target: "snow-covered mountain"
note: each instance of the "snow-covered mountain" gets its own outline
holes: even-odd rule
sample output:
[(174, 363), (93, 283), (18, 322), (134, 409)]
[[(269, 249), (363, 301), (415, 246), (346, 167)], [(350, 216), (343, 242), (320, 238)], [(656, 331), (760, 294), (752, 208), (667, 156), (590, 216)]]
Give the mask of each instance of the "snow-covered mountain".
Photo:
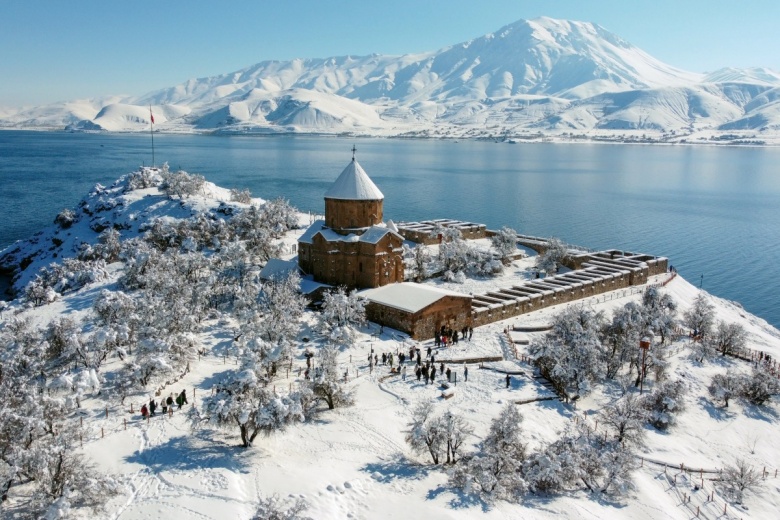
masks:
[(494, 136), (521, 136), (531, 131), (545, 134), (621, 130), (689, 135), (696, 132), (746, 130), (767, 135), (780, 134), (780, 111), (776, 104), (780, 73), (762, 68), (718, 70), (707, 75), (683, 71), (662, 62), (601, 27), (590, 23), (543, 18), (518, 21), (486, 36), (431, 52), (398, 56), (372, 55), (262, 62), (242, 70), (218, 76), (190, 80), (175, 86), (136, 97), (110, 97), (0, 113), (0, 126), (16, 128), (44, 127), (83, 130), (134, 131), (148, 130), (150, 104), (159, 131), (356, 133), (368, 135)]

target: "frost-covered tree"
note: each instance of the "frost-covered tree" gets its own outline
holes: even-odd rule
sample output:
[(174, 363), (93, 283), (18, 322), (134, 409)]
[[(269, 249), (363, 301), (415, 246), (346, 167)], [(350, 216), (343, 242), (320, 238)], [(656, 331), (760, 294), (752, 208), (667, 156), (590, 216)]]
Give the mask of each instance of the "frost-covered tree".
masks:
[(324, 293), (321, 318), (321, 326), (323, 333), (327, 334), (332, 343), (347, 345), (351, 345), (354, 340), (357, 328), (366, 323), (365, 306), (365, 301), (357, 296), (357, 292), (353, 290), (348, 295), (343, 287), (339, 287), (337, 290)]
[(270, 231), (273, 238), (279, 238), (288, 231), (299, 227), (299, 221), (297, 209), (290, 205), (289, 201), (281, 197), (267, 202), (262, 206), (261, 217), (261, 221), (264, 227)]
[(728, 355), (737, 354), (743, 350), (747, 342), (747, 333), (743, 325), (738, 323), (727, 323), (724, 321), (720, 321), (717, 329), (712, 336), (712, 342), (715, 348), (723, 355)]
[(467, 458), (463, 458), (460, 464), (455, 466), (450, 475), (450, 484), (469, 494), (477, 494), (487, 501), (500, 500), (517, 501), (528, 487), (522, 475), (522, 467), (526, 458), (526, 445), (523, 441), (523, 433), (520, 424), (522, 418), (513, 403), (509, 403), (502, 410), (499, 416), (492, 421), (488, 435), (484, 439), (478, 452)]
[(214, 394), (203, 399), (200, 408), (193, 407), (191, 411), (195, 424), (207, 424), (226, 429), (239, 428), (242, 446), (246, 448), (251, 446), (258, 434), (263, 433), (267, 435), (282, 431), (291, 424), (303, 421), (309, 398), (307, 389), (285, 395), (278, 395), (263, 384), (263, 379), (258, 375), (259, 369), (250, 363), (244, 363), (239, 371), (229, 376), (220, 383)]
[(754, 368), (750, 376), (746, 375), (741, 378), (741, 387), (740, 396), (745, 398), (751, 403), (755, 405), (762, 405), (770, 399), (771, 397), (780, 393), (780, 380), (774, 375), (760, 368)]
[(439, 464), (442, 452), (446, 450), (447, 444), (447, 439), (444, 427), (440, 418), (435, 415), (433, 403), (429, 401), (420, 401), (412, 411), (412, 416), (405, 439), (415, 453), (421, 454), (427, 452), (430, 456), (433, 464)]
[(547, 247), (544, 252), (537, 256), (536, 267), (539, 271), (542, 271), (548, 274), (554, 274), (558, 269), (564, 260), (568, 253), (568, 248), (561, 240), (555, 237), (552, 237), (547, 240)]
[(421, 282), (427, 278), (427, 267), (431, 260), (429, 249), (423, 244), (417, 244), (412, 251), (412, 260), (415, 282)]
[(495, 249), (504, 265), (509, 265), (517, 251), (517, 232), (513, 229), (505, 226), (491, 237), (491, 246)]
[(683, 313), (683, 323), (694, 332), (696, 336), (706, 337), (711, 333), (714, 325), (715, 309), (708, 299), (704, 292), (700, 292), (689, 309)]
[(343, 381), (344, 377), (340, 370), (337, 358), (338, 350), (332, 346), (328, 345), (318, 350), (319, 366), (311, 385), (312, 391), (314, 396), (324, 401), (331, 410), (338, 407), (344, 407), (354, 405), (354, 394), (347, 389)]
[(733, 371), (729, 371), (724, 374), (716, 374), (712, 379), (708, 389), (709, 393), (715, 400), (724, 402), (724, 406), (728, 407), (730, 400), (741, 394), (743, 379), (732, 372)]
[(59, 360), (67, 362), (72, 359), (79, 348), (82, 340), (81, 335), (81, 326), (72, 318), (66, 316), (53, 319), (47, 326), (44, 332), (44, 337), (47, 347), (47, 358), (51, 360)]
[(550, 480), (557, 486), (564, 488), (581, 484), (589, 491), (619, 496), (633, 488), (631, 473), (636, 466), (634, 450), (631, 444), (607, 438), (595, 431), (584, 420), (568, 427), (566, 431), (545, 451), (559, 469), (556, 475), (551, 475), (547, 478), (557, 477), (557, 480)]
[(605, 407), (601, 418), (601, 422), (611, 428), (618, 442), (638, 445), (643, 438), (645, 432), (644, 427), (648, 418), (648, 413), (643, 407), (640, 398), (634, 393), (628, 393), (611, 405)]
[(259, 336), (271, 343), (278, 344), (288, 344), (294, 339), (300, 327), (300, 319), (307, 303), (305, 298), (299, 293), (300, 275), (293, 270), (287, 278), (280, 280), (275, 280), (264, 283), (258, 301), (257, 312), (252, 319), (246, 322), (246, 326), (242, 325), (242, 330), (251, 336)]
[(729, 465), (723, 468), (719, 482), (719, 486), (727, 496), (739, 504), (742, 504), (746, 493), (759, 491), (763, 486), (763, 479), (760, 472), (743, 459), (738, 459), (734, 465)]
[(468, 266), (469, 246), (462, 237), (462, 233), (456, 228), (447, 227), (442, 229), (442, 240), (439, 246), (438, 260), (444, 270), (453, 273), (465, 271)]
[(460, 448), (469, 436), (473, 435), (473, 427), (462, 417), (452, 412), (452, 410), (447, 410), (441, 417), (440, 421), (446, 440), (447, 445), (446, 462), (454, 464), (457, 462), (457, 456)]
[(643, 333), (651, 335), (661, 335), (661, 343), (666, 343), (666, 341), (671, 335), (676, 325), (677, 304), (670, 294), (662, 292), (658, 287), (648, 287), (643, 294), (641, 309), (644, 322), (645, 329)]
[(536, 357), (535, 362), (544, 376), (554, 384), (560, 393), (565, 393), (572, 390), (580, 394), (588, 393), (591, 383), (600, 379), (605, 375), (604, 349), (601, 339), (601, 332), (605, 322), (603, 313), (593, 311), (582, 306), (570, 306), (554, 317), (552, 328), (541, 341), (535, 342), (530, 346), (530, 353)]
[(620, 370), (628, 363), (631, 370), (635, 369), (639, 370), (640, 359), (639, 342), (644, 333), (644, 323), (641, 307), (632, 301), (624, 306), (615, 310), (611, 322), (603, 328), (603, 342), (606, 366), (605, 376), (611, 379), (616, 377)]
[(651, 394), (644, 396), (641, 403), (648, 413), (648, 420), (652, 425), (661, 430), (666, 430), (676, 423), (676, 415), (685, 409), (685, 400), (686, 388), (684, 382), (680, 380), (662, 382)]

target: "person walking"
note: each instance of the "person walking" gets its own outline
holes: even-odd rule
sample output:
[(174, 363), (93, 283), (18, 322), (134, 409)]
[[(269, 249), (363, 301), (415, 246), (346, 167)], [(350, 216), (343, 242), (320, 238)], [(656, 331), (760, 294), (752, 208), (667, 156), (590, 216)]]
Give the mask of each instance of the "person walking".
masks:
[(174, 400), (173, 395), (171, 392), (170, 394), (166, 400), (166, 403), (168, 407), (170, 415), (173, 411), (173, 406)]
[(404, 364), (401, 369), (402, 379), (403, 380), (405, 381), (407, 374), (407, 368)]
[(141, 408), (141, 414), (143, 418), (143, 419), (147, 419), (149, 416), (149, 412), (147, 406), (148, 405), (144, 403)]
[(465, 382), (469, 381), (468, 380), (468, 369), (467, 365), (464, 364), (464, 374)]
[(155, 416), (155, 411), (157, 407), (157, 405), (153, 397), (150, 399), (149, 406), (150, 416)]
[(447, 367), (446, 372), (446, 377), (448, 382), (452, 382), (451, 379), (452, 373), (450, 367)]
[(430, 380), (432, 384), (435, 380), (436, 373), (436, 369), (435, 365), (433, 365), (431, 366), (430, 375)]
[(506, 388), (509, 389), (510, 387), (511, 381), (511, 377), (508, 373), (506, 376)]
[(421, 379), (422, 375), (422, 370), (419, 364), (417, 367), (415, 373), (417, 377), (418, 383)]

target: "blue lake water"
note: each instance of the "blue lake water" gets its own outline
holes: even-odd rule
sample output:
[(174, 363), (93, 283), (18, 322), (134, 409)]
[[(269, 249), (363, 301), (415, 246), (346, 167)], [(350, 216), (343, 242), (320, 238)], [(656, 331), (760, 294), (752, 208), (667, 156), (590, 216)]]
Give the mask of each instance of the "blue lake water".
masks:
[[(682, 275), (716, 295), (740, 302), (747, 309), (780, 327), (780, 298), (778, 291), (780, 240), (780, 149), (760, 148), (578, 144), (508, 144), (491, 142), (294, 137), (229, 137), (157, 134), (155, 138), (156, 159), (226, 187), (249, 188), (254, 196), (269, 198), (284, 196), (300, 209), (323, 212), (323, 194), (351, 159), (350, 148), (356, 144), (358, 160), (385, 195), (385, 219), (402, 220), (449, 218), (485, 223), (493, 229), (506, 224), (524, 234), (559, 237), (570, 243), (593, 248), (615, 248), (667, 256)], [(51, 223), (61, 209), (74, 206), (95, 183), (107, 184), (152, 159), (149, 135), (74, 134), (0, 131), (0, 200), (6, 217), (0, 224), (0, 249)]]

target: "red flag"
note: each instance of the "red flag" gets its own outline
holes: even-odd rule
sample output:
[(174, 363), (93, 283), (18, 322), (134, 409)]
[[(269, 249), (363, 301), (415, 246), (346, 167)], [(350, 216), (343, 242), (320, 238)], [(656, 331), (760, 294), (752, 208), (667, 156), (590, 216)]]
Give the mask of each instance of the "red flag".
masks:
[(151, 122), (153, 125), (155, 121), (154, 120), (153, 114), (150, 106), (150, 114)]

